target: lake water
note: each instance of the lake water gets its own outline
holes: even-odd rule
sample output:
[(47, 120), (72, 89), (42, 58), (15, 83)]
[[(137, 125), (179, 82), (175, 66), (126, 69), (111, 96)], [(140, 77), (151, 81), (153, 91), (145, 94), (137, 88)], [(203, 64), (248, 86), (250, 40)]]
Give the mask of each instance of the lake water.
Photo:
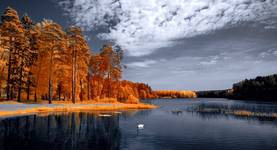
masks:
[[(84, 112), (66, 113), (42, 114), (0, 119), (0, 150), (13, 150), (17, 149), (40, 150), (45, 150), (49, 149), (58, 150), (73, 150), (77, 149), (84, 150), (126, 149), (135, 150), (149, 150), (153, 149), (162, 150), (214, 150), (218, 149), (223, 150), (277, 150), (277, 117), (274, 116), (277, 111), (277, 103), (266, 103), (243, 101), (236, 101), (221, 99), (202, 99), (173, 99), (167, 100), (163, 99), (155, 100), (148, 100), (144, 102), (155, 104), (161, 107), (157, 109), (132, 111), (110, 112)], [(138, 130), (136, 126), (141, 123), (144, 124), (144, 129)], [(111, 117), (105, 116), (101, 116), (101, 114), (108, 114), (112, 115)]]

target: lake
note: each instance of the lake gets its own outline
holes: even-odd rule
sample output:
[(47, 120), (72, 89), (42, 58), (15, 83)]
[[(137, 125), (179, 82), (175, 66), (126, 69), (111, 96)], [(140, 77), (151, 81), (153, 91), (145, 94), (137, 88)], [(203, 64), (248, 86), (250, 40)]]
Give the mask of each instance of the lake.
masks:
[[(217, 149), (224, 150), (258, 150), (262, 149), (267, 150), (277, 150), (277, 115), (277, 103), (266, 102), (244, 101), (220, 99), (209, 99), (199, 98), (197, 99), (164, 99), (146, 100), (143, 102), (154, 104), (160, 106), (159, 108), (150, 110), (143, 110), (112, 112), (95, 112), (53, 113), (33, 115), (0, 119), (0, 150), (13, 150), (17, 149), (40, 150), (45, 150), (49, 149), (58, 150), (73, 150), (77, 149), (84, 150), (98, 150), (124, 149), (139, 150), (143, 149), (148, 150), (154, 149), (161, 150), (213, 150)], [(137, 129), (137, 124), (144, 124), (144, 129)]]

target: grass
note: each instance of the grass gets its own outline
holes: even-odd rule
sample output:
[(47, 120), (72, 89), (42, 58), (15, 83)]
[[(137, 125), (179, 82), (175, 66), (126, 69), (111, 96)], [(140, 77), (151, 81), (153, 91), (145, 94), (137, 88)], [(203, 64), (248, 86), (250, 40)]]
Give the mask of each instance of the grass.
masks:
[(34, 105), (27, 103), (20, 103), (13, 101), (5, 101), (7, 102), (2, 102), (0, 103), (2, 110), (0, 108), (0, 117), (13, 116), (17, 116), (21, 115), (37, 113), (54, 112), (70, 112), (91, 111), (113, 111), (122, 110), (143, 109), (152, 109), (157, 108), (157, 106), (148, 104), (141, 103), (135, 104), (128, 104), (116, 102), (114, 103), (110, 103), (90, 102), (79, 102), (75, 104), (73, 104), (70, 102), (53, 101), (53, 102), (54, 103), (49, 105), (44, 103), (46, 102), (35, 103), (39, 105)]
[(220, 109), (207, 108), (203, 109), (200, 109), (195, 111), (202, 113), (219, 113), (227, 115), (231, 115), (241, 117), (257, 117), (268, 118), (277, 119), (277, 113), (272, 113), (258, 112), (254, 112), (246, 110), (234, 110)]

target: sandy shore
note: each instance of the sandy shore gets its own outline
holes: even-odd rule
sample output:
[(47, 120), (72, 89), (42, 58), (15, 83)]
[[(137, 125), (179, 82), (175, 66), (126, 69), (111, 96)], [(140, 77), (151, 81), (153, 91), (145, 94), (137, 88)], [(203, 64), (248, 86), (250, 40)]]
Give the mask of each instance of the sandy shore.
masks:
[(113, 103), (92, 103), (94, 102), (88, 103), (75, 103), (77, 104), (67, 103), (53, 102), (53, 104), (37, 103), (39, 104), (30, 104), (14, 102), (0, 102), (0, 117), (8, 117), (25, 115), (38, 113), (51, 112), (64, 112), (85, 111), (113, 111), (120, 110), (141, 109), (150, 109), (157, 108), (157, 106), (142, 103), (136, 104)]

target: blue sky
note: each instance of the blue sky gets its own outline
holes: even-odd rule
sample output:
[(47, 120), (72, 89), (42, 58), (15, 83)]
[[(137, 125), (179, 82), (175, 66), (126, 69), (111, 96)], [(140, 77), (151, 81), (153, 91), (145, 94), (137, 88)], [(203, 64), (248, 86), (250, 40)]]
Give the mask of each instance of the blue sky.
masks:
[(251, 78), (256, 76), (277, 73), (277, 1), (273, 0), (161, 0), (148, 0), (146, 1), (136, 0), (46, 0), (42, 1), (32, 0), (1, 0), (0, 7), (3, 13), (5, 7), (11, 6), (18, 10), (20, 14), (27, 13), (37, 22), (43, 18), (51, 19), (59, 23), (65, 28), (71, 25), (80, 25), (84, 30), (92, 49), (97, 52), (103, 43), (110, 41), (123, 47), (125, 51), (124, 63), (128, 68), (124, 70), (124, 79), (147, 83), (155, 89), (178, 89), (205, 90), (230, 88), (234, 82), (247, 78)]

